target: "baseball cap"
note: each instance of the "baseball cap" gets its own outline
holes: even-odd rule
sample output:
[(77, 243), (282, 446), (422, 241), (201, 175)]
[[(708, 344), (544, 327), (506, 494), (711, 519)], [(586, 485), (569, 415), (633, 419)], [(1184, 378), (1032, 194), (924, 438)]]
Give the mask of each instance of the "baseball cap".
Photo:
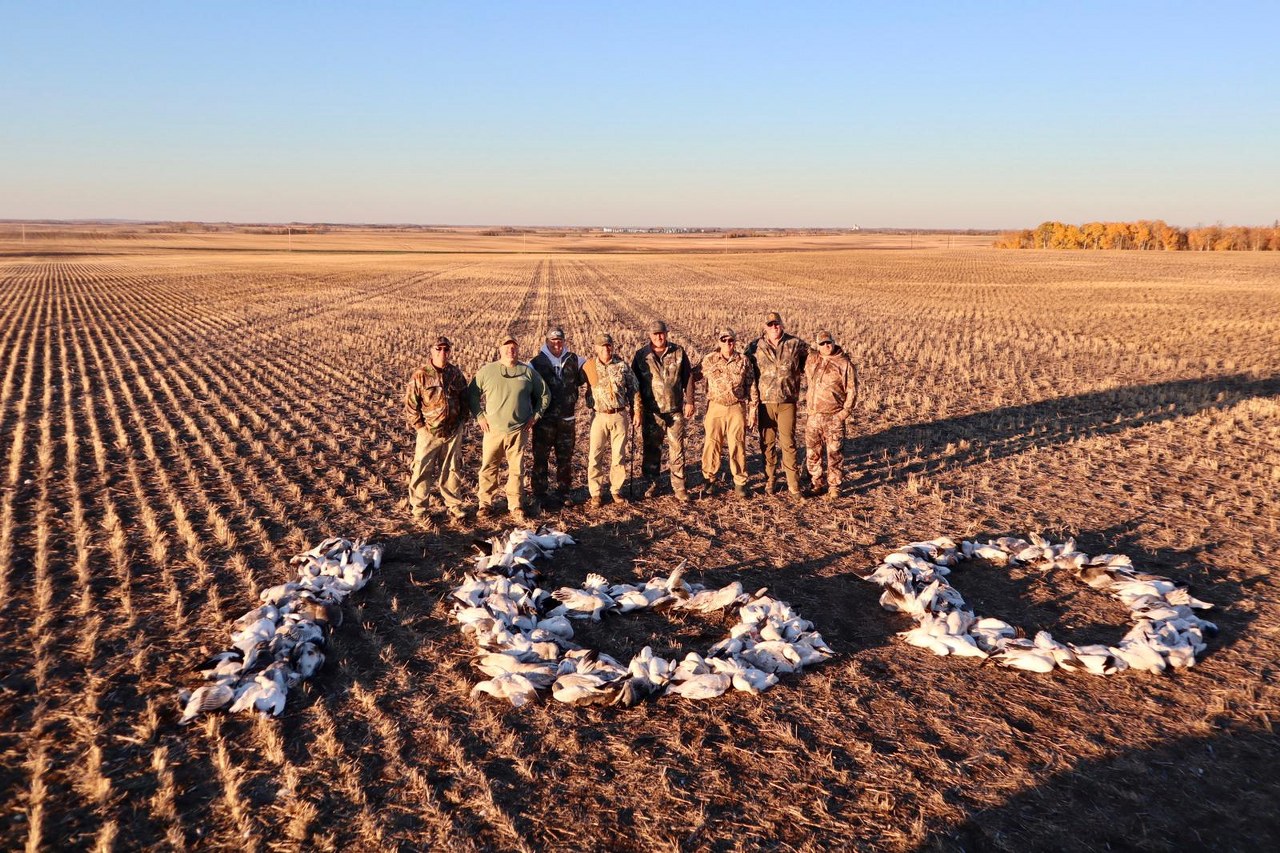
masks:
[(782, 323), (782, 319), (781, 315), (777, 311), (773, 312), (769, 312), (766, 316), (765, 322), (767, 324), (774, 322)]
[(722, 327), (718, 333), (718, 338), (723, 338), (727, 337), (736, 339), (737, 336), (733, 329), (728, 327)]
[(667, 333), (668, 329), (667, 324), (661, 320), (655, 320), (650, 325), (648, 330), (650, 334), (659, 333)]
[(604, 345), (613, 345), (614, 341), (611, 335), (607, 333), (599, 333), (595, 339), (595, 343), (597, 346)]
[(826, 330), (820, 330), (817, 335), (815, 341), (817, 345), (820, 345), (827, 342), (834, 343), (834, 339), (831, 333)]
[(504, 334), (499, 336), (497, 342), (497, 346), (501, 347), (503, 345), (508, 342), (519, 343), (514, 336), (510, 334)]
[(565, 339), (565, 332), (559, 327), (553, 327), (547, 332), (546, 337), (547, 340), (552, 340), (556, 339), (563, 340)]
[(450, 340), (446, 336), (442, 335), (438, 335), (434, 340), (433, 346), (446, 346), (451, 347), (452, 345)]

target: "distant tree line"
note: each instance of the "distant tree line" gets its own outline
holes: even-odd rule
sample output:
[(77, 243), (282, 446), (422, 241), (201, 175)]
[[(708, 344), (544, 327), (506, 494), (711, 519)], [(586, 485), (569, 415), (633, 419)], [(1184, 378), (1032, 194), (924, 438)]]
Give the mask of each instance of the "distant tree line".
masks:
[(1003, 233), (993, 244), (999, 248), (1026, 249), (1111, 249), (1221, 251), (1237, 250), (1258, 251), (1265, 250), (1280, 251), (1280, 220), (1268, 227), (1232, 226), (1215, 225), (1184, 228), (1169, 225), (1160, 220), (1141, 220), (1132, 222), (1086, 222), (1082, 226), (1048, 220), (1035, 228)]

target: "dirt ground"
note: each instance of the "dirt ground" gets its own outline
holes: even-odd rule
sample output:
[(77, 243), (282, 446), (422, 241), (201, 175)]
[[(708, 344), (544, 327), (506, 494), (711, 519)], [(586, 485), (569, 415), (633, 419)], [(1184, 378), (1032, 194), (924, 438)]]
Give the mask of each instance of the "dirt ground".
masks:
[[(0, 248), (0, 848), (519, 849), (1255, 850), (1279, 845), (1280, 588), (1272, 571), (1280, 545), (1280, 258), (1267, 253), (999, 252), (977, 242), (882, 247), (816, 244), (770, 251), (682, 252), (666, 235), (634, 252), (399, 251), (395, 236), (344, 238), (322, 252), (281, 252), (277, 235), (133, 248), (129, 239), (55, 239), (26, 254), (8, 238)], [(409, 523), (403, 494), (412, 441), (398, 411), (404, 382), (437, 331), (451, 335), (467, 374), (492, 357), (495, 335), (510, 330), (532, 355), (548, 323), (562, 324), (579, 353), (597, 330), (612, 331), (629, 357), (650, 318), (666, 318), (676, 341), (704, 354), (725, 322), (747, 341), (775, 308), (802, 337), (829, 327), (858, 363), (863, 384), (838, 501), (714, 497), (683, 508), (670, 498), (548, 513), (541, 519), (577, 537), (548, 567), (552, 585), (576, 584), (591, 570), (615, 579), (649, 577), (687, 559), (694, 580), (768, 588), (814, 622), (838, 656), (764, 694), (693, 703), (672, 696), (632, 709), (540, 703), (520, 710), (468, 692), (479, 678), (444, 600), (471, 555), (471, 539), (504, 523), (426, 534)], [(855, 576), (900, 543), (941, 535), (985, 538), (1031, 531), (1074, 537), (1085, 552), (1126, 552), (1138, 565), (1189, 583), (1221, 630), (1195, 668), (1163, 676), (1034, 674), (931, 655), (897, 640), (910, 621), (877, 607), (878, 589)], [(179, 728), (176, 690), (199, 683), (189, 666), (225, 643), (228, 623), (289, 574), (286, 557), (331, 534), (370, 537), (388, 546), (383, 572), (349, 602), (326, 669), (292, 694), (280, 720), (218, 714)], [(1127, 628), (1124, 608), (1069, 577), (969, 565), (952, 579), (978, 611), (1076, 642), (1116, 642)], [(653, 613), (584, 627), (579, 637), (622, 658), (648, 644), (668, 654), (701, 648), (724, 631), (724, 617)], [(480, 435), (472, 424), (464, 438), (467, 491), (473, 494)], [(753, 486), (762, 482), (758, 443), (748, 445)], [(695, 481), (702, 429), (694, 427), (689, 462)]]

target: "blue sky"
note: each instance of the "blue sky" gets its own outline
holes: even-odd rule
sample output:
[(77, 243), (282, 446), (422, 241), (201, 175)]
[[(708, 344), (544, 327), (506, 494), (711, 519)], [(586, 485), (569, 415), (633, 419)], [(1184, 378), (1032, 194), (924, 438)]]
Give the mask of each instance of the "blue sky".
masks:
[(1280, 216), (1280, 70), (1271, 3), (1178, 4), (1174, 3), (482, 3), (38, 3), (0, 2), (0, 218), (91, 218), (502, 224), (628, 224), (797, 226), (1022, 227), (1046, 220), (1162, 218), (1173, 223), (1268, 224)]

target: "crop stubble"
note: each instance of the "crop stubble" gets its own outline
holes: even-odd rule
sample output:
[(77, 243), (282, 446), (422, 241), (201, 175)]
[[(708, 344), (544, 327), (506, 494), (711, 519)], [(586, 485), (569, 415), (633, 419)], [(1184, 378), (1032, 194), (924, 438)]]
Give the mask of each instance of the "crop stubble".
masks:
[[(0, 259), (0, 480), (0, 843), (6, 848), (154, 846), (413, 846), (541, 849), (564, 844), (656, 848), (859, 846), (1023, 849), (1029, 846), (1245, 847), (1276, 840), (1277, 588), (1269, 573), (1278, 543), (1280, 264), (1265, 255), (1020, 254), (968, 249), (701, 255), (442, 255), (159, 252)], [(548, 324), (562, 324), (575, 351), (589, 355), (594, 332), (610, 330), (629, 357), (656, 316), (698, 355), (727, 322), (745, 344), (774, 307), (805, 337), (830, 327), (863, 369), (847, 494), (834, 504), (699, 502), (684, 516), (671, 499), (589, 515), (570, 509), (548, 517), (582, 541), (558, 556), (553, 576), (576, 583), (591, 569), (616, 577), (647, 576), (685, 557), (708, 582), (768, 586), (815, 622), (841, 657), (764, 695), (695, 705), (671, 699), (630, 711), (542, 705), (518, 711), (467, 696), (476, 677), (441, 601), (469, 551), (465, 534), (426, 537), (409, 526), (401, 498), (411, 443), (398, 414), (401, 386), (436, 331), (449, 334), (468, 374), (491, 357), (498, 333), (517, 333), (529, 358)], [(1139, 563), (1192, 583), (1223, 629), (1202, 664), (1170, 678), (1035, 676), (927, 656), (892, 639), (907, 623), (877, 609), (875, 590), (851, 577), (889, 546), (932, 534), (991, 536), (1031, 529), (1077, 536), (1086, 552), (1125, 550)], [(184, 665), (223, 641), (226, 621), (287, 573), (281, 559), (328, 533), (374, 536), (390, 545), (385, 573), (351, 605), (327, 670), (294, 695), (282, 721), (213, 717), (179, 730), (172, 694), (192, 680)], [(1065, 578), (973, 568), (957, 572), (967, 598), (1027, 627), (1086, 642), (1120, 635), (1123, 616)], [(583, 635), (622, 654), (652, 641), (672, 651), (696, 648), (722, 627), (705, 618), (652, 616), (591, 627)], [(479, 440), (471, 426), (463, 457), (473, 483)]]

